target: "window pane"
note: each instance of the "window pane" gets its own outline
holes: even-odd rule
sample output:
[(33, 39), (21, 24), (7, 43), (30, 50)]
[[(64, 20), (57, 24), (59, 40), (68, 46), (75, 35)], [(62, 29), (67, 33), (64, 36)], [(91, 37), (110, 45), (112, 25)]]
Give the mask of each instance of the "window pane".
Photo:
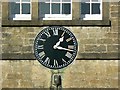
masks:
[(10, 0), (10, 2), (20, 2), (20, 0)]
[(40, 15), (49, 14), (50, 14), (50, 4), (49, 3), (41, 2), (39, 4), (39, 9)]
[(50, 0), (45, 0), (46, 2), (50, 2)]
[(100, 14), (100, 4), (98, 3), (92, 3), (92, 14)]
[(90, 2), (90, 0), (81, 0), (81, 2)]
[(53, 3), (52, 6), (52, 14), (60, 14), (60, 4)]
[(63, 3), (62, 6), (62, 14), (70, 14), (71, 12), (71, 5), (68, 3)]
[(11, 2), (10, 5), (11, 14), (20, 14), (20, 4), (19, 3)]
[(30, 4), (22, 3), (22, 14), (30, 14)]
[(81, 14), (90, 14), (90, 3), (81, 3)]

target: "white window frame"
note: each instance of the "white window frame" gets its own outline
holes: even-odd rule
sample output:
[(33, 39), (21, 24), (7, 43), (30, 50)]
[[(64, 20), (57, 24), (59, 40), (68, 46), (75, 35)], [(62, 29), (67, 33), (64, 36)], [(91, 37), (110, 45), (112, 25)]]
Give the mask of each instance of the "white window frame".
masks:
[[(52, 0), (49, 1), (51, 2), (44, 2), (46, 3), (50, 3), (50, 14), (45, 14), (45, 17), (41, 19), (46, 20), (72, 20), (72, 5), (72, 0), (69, 2), (62, 2), (62, 0), (59, 1), (61, 2), (52, 2)], [(70, 3), (71, 4), (71, 8), (70, 12), (71, 12), (70, 14), (62, 14), (62, 4), (65, 3)], [(52, 8), (51, 7), (52, 3), (60, 3), (60, 14), (52, 14)]]
[[(31, 20), (31, 16), (32, 8), (31, 0), (29, 1), (31, 2), (22, 2), (22, 0), (19, 1), (21, 2), (16, 2), (14, 3), (19, 3), (20, 5), (20, 14), (17, 14), (11, 15), (11, 18), (14, 20)], [(22, 3), (29, 3), (30, 5), (30, 14), (22, 14)]]
[[(91, 0), (89, 1), (91, 2), (84, 2), (86, 3), (90, 3), (90, 14), (81, 14), (82, 21), (83, 20), (102, 20), (102, 0), (98, 1), (100, 2), (95, 2), (94, 0), (94, 2)], [(93, 3), (100, 3), (100, 14), (92, 14), (92, 9), (91, 6), (92, 8), (91, 4)], [(83, 0), (83, 1), (84, 1), (85, 0)]]

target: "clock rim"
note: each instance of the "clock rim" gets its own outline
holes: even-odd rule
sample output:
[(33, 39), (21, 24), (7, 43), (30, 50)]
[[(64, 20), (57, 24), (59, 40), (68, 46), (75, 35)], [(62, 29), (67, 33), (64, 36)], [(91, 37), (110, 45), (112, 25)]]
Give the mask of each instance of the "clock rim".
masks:
[[(34, 40), (34, 55), (36, 60), (40, 62), (38, 63), (43, 64), (41, 65), (47, 68), (55, 70), (60, 69), (66, 68), (67, 67), (73, 63), (77, 56), (78, 48), (78, 42), (75, 36), (71, 31), (70, 29), (69, 31), (69, 29), (62, 26), (51, 26), (47, 27), (41, 30), (36, 36)], [(70, 62), (69, 63), (64, 65), (65, 66), (59, 67), (50, 67), (42, 63), (40, 60), (41, 60), (43, 59), (39, 59), (38, 56), (37, 54), (36, 56), (36, 49), (35, 51), (36, 47), (36, 45), (35, 47), (37, 39), (40, 35), (40, 34), (46, 30), (46, 29), (50, 30), (48, 29), (52, 27), (56, 28), (54, 27), (58, 28), (64, 28), (66, 32), (67, 31), (70, 32), (74, 38), (76, 43), (76, 49), (74, 57), (72, 58), (75, 58), (71, 60), (69, 59)], [(61, 30), (65, 31), (63, 29)], [(68, 33), (68, 35), (69, 35), (69, 34)]]

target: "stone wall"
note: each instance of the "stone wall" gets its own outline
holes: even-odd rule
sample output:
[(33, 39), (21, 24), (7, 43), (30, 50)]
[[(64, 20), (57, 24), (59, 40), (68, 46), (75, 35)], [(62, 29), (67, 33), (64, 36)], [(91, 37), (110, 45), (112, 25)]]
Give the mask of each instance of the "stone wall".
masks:
[[(120, 18), (118, 18), (120, 11), (120, 5), (118, 9), (118, 3), (113, 2), (115, 3), (110, 3), (110, 14), (111, 26), (107, 27), (90, 26), (88, 27), (83, 26), (65, 27), (71, 30), (75, 35), (79, 43), (79, 51), (77, 56), (77, 60), (73, 61), (75, 62), (63, 71), (62, 76), (62, 80), (63, 88), (118, 88), (118, 60), (120, 56), (119, 46), (119, 35), (120, 35), (118, 27), (120, 26), (119, 22)], [(2, 27), (2, 59), (4, 60), (0, 61), (1, 63), (2, 61), (2, 77), (3, 81), (2, 84), (2, 88), (49, 88), (50, 86), (51, 78), (50, 80), (51, 74), (51, 70), (45, 68), (41, 65), (39, 63), (34, 57), (33, 52), (33, 45), (35, 36), (45, 27)]]
[[(78, 41), (79, 46), (79, 50), (78, 54), (77, 59), (118, 59), (118, 34), (117, 30), (115, 31), (110, 27), (79, 27), (75, 26), (77, 27), (65, 27), (71, 30), (75, 35)], [(34, 40), (36, 36), (44, 27), (2, 27), (2, 35), (3, 41), (2, 53), (3, 59), (34, 59), (33, 48)]]
[(2, 21), (2, 5), (0, 0), (0, 90), (2, 87), (2, 65), (1, 61), (2, 55), (1, 56), (2, 52), (1, 54), (2, 50), (1, 52), (2, 48), (2, 43), (1, 38), (2, 40), (2, 34), (1, 29), (2, 31), (1, 27)]
[[(118, 20), (119, 25), (118, 28), (119, 32), (118, 30), (119, 36), (118, 35), (119, 41), (119, 51), (120, 53), (120, 2), (119, 0), (119, 4), (118, 8), (119, 7), (118, 9), (119, 13), (118, 15), (119, 19), (118, 17), (119, 22)], [(119, 65), (119, 69), (118, 72), (119, 70), (118, 75), (120, 76), (120, 60), (118, 64)], [(118, 83), (120, 83), (120, 78), (119, 76), (119, 80)], [(120, 90), (120, 86), (119, 84), (119, 88)], [(119, 55), (120, 57), (120, 54)]]
[[(77, 60), (71, 65), (63, 71), (62, 78), (62, 84), (63, 88), (118, 88), (118, 61), (116, 60), (88, 60), (90, 61), (83, 60), (79, 61)], [(50, 86), (51, 78), (50, 80), (51, 74), (51, 70), (47, 69), (41, 65), (40, 65), (38, 61), (25, 60), (17, 61), (19, 60), (13, 61), (6, 60), (8, 61), (2, 61), (3, 74), (2, 72), (3, 80), (2, 87), (7, 88), (49, 88)]]
[[(118, 21), (118, 25), (119, 23), (118, 28), (118, 34), (119, 32), (118, 36), (119, 40), (118, 38), (119, 42), (119, 53), (120, 51), (120, 0), (118, 4), (119, 5), (118, 8), (119, 13), (118, 14), (118, 18), (119, 16)], [(120, 57), (120, 54), (119, 55)]]

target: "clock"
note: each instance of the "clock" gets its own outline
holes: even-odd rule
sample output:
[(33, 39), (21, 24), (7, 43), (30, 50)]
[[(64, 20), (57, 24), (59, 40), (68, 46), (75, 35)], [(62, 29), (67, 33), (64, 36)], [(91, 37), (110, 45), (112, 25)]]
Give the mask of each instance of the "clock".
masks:
[(66, 28), (58, 26), (53, 26), (46, 28), (41, 31), (36, 37), (34, 43), (34, 53), (37, 60), (44, 66), (51, 69), (60, 69), (65, 67), (71, 64), (74, 60), (77, 54), (78, 46), (77, 41), (75, 37), (71, 31)]

